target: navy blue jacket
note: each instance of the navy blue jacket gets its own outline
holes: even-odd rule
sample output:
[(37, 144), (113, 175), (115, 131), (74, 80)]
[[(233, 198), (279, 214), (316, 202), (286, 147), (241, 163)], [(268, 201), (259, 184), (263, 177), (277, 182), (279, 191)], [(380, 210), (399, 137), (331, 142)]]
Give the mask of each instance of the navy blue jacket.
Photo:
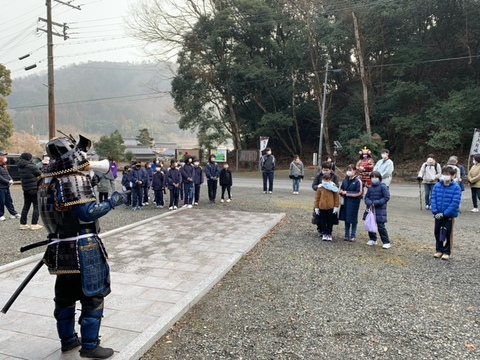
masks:
[[(146, 186), (148, 180), (147, 177), (147, 173), (142, 168), (138, 169), (137, 170), (134, 166), (131, 171), (131, 179), (133, 186), (142, 187), (142, 188)], [(141, 181), (143, 181), (141, 185), (136, 182)]]
[(166, 178), (165, 174), (161, 171), (158, 171), (153, 174), (152, 185), (152, 189), (155, 191), (160, 191), (164, 189), (166, 184)]
[(451, 182), (449, 186), (446, 186), (443, 181), (438, 182), (440, 183), (435, 184), (432, 194), (431, 203), (431, 209), (433, 216), (441, 212), (446, 217), (454, 217), (454, 218), (458, 216), (460, 203), (461, 201), (462, 191), (458, 183), (454, 181)]
[(182, 182), (182, 176), (177, 168), (169, 168), (168, 172), (167, 173), (167, 185), (169, 189), (173, 189), (174, 187), (174, 185), (172, 184), (176, 183), (181, 184)]
[(122, 187), (123, 185), (126, 189), (130, 189), (131, 188), (130, 184), (131, 180), (131, 173), (128, 173), (124, 171), (122, 177), (122, 181), (121, 179)]
[[(192, 164), (186, 163), (181, 169), (180, 171), (182, 176), (182, 182), (185, 183), (193, 183), (195, 179), (195, 170)], [(188, 180), (188, 178), (190, 178), (193, 180)]]
[(199, 166), (200, 167), (195, 167), (194, 165), (194, 172), (195, 176), (194, 178), (194, 182), (196, 185), (200, 185), (204, 182), (203, 169)]
[(345, 221), (349, 223), (356, 224), (358, 223), (358, 213), (361, 201), (363, 194), (363, 184), (359, 177), (355, 176), (352, 180), (347, 176), (342, 183), (340, 190), (347, 191), (347, 194), (342, 196), (344, 200), (339, 216), (339, 220)]
[(9, 181), (12, 180), (12, 179), (9, 173), (8, 174), (7, 166), (2, 163), (0, 163), (0, 189), (7, 189), (11, 186), (10, 185)]
[(208, 162), (205, 169), (205, 174), (207, 178), (207, 180), (217, 180), (220, 175), (220, 169), (219, 165), (215, 162)]
[(221, 170), (220, 175), (220, 185), (223, 186), (232, 186), (233, 184), (232, 173), (229, 169), (225, 169), (225, 168)]
[(381, 182), (377, 184), (374, 184), (369, 188), (365, 197), (365, 203), (368, 209), (372, 204), (374, 205), (377, 223), (387, 223), (387, 203), (390, 198), (390, 193), (388, 187), (383, 183)]

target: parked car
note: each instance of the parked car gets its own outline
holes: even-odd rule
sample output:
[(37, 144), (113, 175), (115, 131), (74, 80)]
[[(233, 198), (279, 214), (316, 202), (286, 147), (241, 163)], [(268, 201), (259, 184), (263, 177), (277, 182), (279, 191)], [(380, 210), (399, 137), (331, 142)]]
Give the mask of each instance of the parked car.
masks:
[[(7, 168), (10, 175), (14, 181), (20, 181), (20, 177), (17, 164), (20, 158), (20, 154), (10, 154), (10, 152), (7, 156)], [(41, 159), (35, 156), (32, 158), (32, 162), (36, 165), (40, 163), (41, 163)]]

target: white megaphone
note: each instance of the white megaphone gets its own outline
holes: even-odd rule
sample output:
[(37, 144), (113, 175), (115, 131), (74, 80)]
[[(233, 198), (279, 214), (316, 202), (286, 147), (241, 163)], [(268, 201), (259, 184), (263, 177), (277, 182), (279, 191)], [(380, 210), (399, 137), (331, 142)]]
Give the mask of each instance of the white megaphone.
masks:
[(84, 169), (84, 170), (89, 171), (98, 171), (104, 174), (107, 174), (110, 170), (110, 163), (108, 159), (103, 159), (105, 160), (97, 161), (89, 161), (89, 163)]

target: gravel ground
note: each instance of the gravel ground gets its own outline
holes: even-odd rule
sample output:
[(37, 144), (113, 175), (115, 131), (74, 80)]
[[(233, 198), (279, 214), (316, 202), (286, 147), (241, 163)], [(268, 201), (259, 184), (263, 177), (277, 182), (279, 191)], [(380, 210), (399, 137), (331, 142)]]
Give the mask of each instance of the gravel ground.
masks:
[[(480, 274), (478, 264), (479, 214), (469, 213), (470, 202), (464, 201), (464, 211), (455, 223), (455, 243), (451, 261), (434, 260), (433, 217), (426, 211), (419, 211), (418, 198), (393, 197), (389, 204), (389, 220), (387, 226), (393, 246), (388, 250), (381, 249), (381, 245), (370, 247), (366, 245), (367, 237), (360, 220), (357, 243), (343, 242), (343, 222), (334, 229), (334, 242), (324, 242), (318, 239), (310, 218), (314, 194), (307, 184), (302, 184), (300, 195), (294, 196), (286, 189), (267, 196), (254, 188), (234, 188), (234, 200), (228, 204), (203, 204), (193, 211), (201, 211), (201, 207), (261, 212), (287, 212), (287, 217), (247, 255), (163, 337), (143, 356), (142, 360), (163, 359), (462, 359), (480, 359), (480, 298), (478, 294)], [(18, 219), (0, 223), (3, 264), (31, 254), (19, 254), (18, 249), (21, 245), (44, 239), (45, 231), (18, 231)], [(102, 218), (102, 230), (105, 231), (155, 215), (160, 211), (151, 207), (141, 213), (119, 209)], [(18, 189), (13, 190), (15, 202), (20, 212), (22, 203)], [(204, 185), (202, 199), (207, 195)]]

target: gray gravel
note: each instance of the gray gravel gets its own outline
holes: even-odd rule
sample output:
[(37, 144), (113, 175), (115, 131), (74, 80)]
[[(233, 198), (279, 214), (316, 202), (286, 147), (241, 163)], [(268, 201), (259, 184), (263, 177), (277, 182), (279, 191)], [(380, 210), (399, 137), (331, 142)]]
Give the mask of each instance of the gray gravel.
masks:
[[(479, 290), (480, 272), (478, 267), (480, 216), (469, 212), (470, 202), (464, 202), (464, 211), (456, 222), (453, 258), (449, 261), (434, 259), (433, 219), (427, 211), (418, 211), (418, 198), (394, 197), (389, 204), (389, 221), (387, 225), (393, 245), (390, 250), (382, 250), (380, 245), (372, 247), (366, 245), (367, 238), (360, 221), (357, 243), (343, 242), (343, 224), (334, 228), (334, 242), (322, 242), (316, 236), (310, 217), (314, 192), (303, 183), (300, 194), (294, 197), (290, 191), (282, 190), (270, 195), (261, 194), (260, 188), (234, 188), (234, 200), (228, 204), (203, 204), (192, 212), (210, 208), (263, 212), (287, 212), (287, 217), (246, 256), (195, 306), (143, 356), (142, 360), (161, 359), (460, 359), (480, 359), (480, 353), (480, 301)], [(44, 238), (44, 231), (28, 232), (18, 230), (18, 221), (8, 220), (1, 224), (2, 264), (19, 258), (18, 247)], [(103, 231), (158, 214), (159, 210), (150, 208), (142, 212), (133, 212), (121, 209), (111, 212), (101, 220)], [(207, 195), (204, 185), (202, 199)], [(16, 201), (19, 212), (21, 202)]]

